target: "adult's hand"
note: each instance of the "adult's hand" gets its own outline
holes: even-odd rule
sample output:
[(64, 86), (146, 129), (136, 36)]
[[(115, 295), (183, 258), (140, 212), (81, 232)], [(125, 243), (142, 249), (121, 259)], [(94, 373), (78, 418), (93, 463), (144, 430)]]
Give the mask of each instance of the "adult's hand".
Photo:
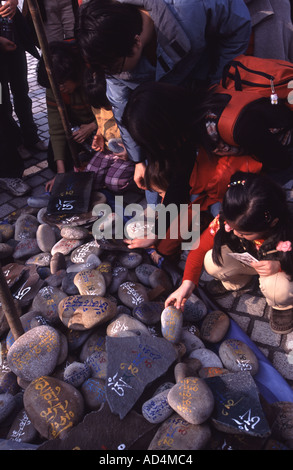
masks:
[(0, 16), (5, 17), (12, 19), (16, 12), (18, 4), (18, 0), (7, 0), (5, 3), (5, 4), (0, 7)]

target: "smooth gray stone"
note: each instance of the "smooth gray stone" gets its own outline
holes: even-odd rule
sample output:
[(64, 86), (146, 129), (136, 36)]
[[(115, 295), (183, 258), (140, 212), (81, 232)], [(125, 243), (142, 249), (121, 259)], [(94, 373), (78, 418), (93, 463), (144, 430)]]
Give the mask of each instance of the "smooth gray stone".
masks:
[(105, 380), (91, 377), (86, 380), (82, 385), (80, 390), (83, 396), (85, 403), (90, 410), (98, 410), (101, 408), (102, 404), (106, 403), (106, 387)]
[(109, 293), (114, 294), (116, 294), (121, 284), (127, 281), (128, 275), (128, 270), (126, 267), (120, 266), (116, 266), (112, 268), (111, 275), (112, 273), (111, 283), (108, 289)]
[(40, 250), (37, 242), (36, 238), (26, 238), (19, 241), (13, 253), (13, 255), (14, 259), (19, 260), (17, 259), (27, 258), (34, 255), (38, 254)]
[(162, 311), (161, 318), (161, 324), (162, 334), (164, 338), (173, 343), (178, 343), (180, 340), (182, 332), (183, 318), (182, 312), (173, 306), (168, 306)]
[(87, 228), (80, 226), (72, 226), (68, 225), (61, 228), (61, 237), (69, 239), (78, 239), (83, 240), (89, 236), (89, 231)]
[(150, 302), (146, 302), (142, 303), (133, 309), (132, 313), (133, 317), (137, 319), (147, 325), (152, 325), (160, 322), (161, 318), (161, 315), (164, 309), (164, 303), (162, 302), (148, 301)]
[(30, 443), (34, 443), (38, 436), (38, 434), (35, 428), (29, 418), (25, 410), (21, 409), (15, 418), (11, 426), (7, 435), (7, 438), (18, 442)]
[(48, 224), (40, 224), (37, 230), (36, 235), (37, 242), (39, 247), (41, 251), (51, 253), (51, 250), (56, 243), (56, 234), (53, 228)]
[(66, 273), (62, 281), (61, 287), (64, 292), (68, 295), (78, 295), (79, 293), (79, 291), (77, 287), (74, 283), (74, 278), (76, 274), (77, 273), (74, 272), (70, 273)]
[(15, 223), (15, 229), (14, 236), (15, 240), (20, 241), (27, 239), (31, 239), (36, 237), (36, 233), (39, 225), (39, 223), (37, 219), (34, 215), (30, 214), (23, 214), (18, 217)]
[(202, 365), (202, 367), (218, 367), (223, 368), (223, 364), (221, 360), (217, 354), (210, 350), (206, 348), (202, 348), (198, 349), (192, 350), (188, 357), (190, 358), (194, 358), (199, 359)]
[(156, 266), (144, 263), (141, 263), (136, 269), (135, 267), (135, 272), (140, 282), (146, 286), (151, 287), (151, 285), (149, 279), (150, 275), (159, 268), (156, 267)]
[(215, 403), (213, 393), (203, 379), (195, 377), (187, 377), (177, 382), (167, 395), (168, 402), (175, 412), (188, 422), (192, 424), (201, 424), (208, 420), (212, 413)]
[(32, 197), (34, 196), (28, 197), (27, 202), (28, 206), (36, 208), (47, 208), (48, 203), (50, 198), (50, 195), (49, 194), (45, 194), (42, 196), (38, 196)]
[(138, 320), (132, 317), (127, 314), (120, 314), (115, 317), (113, 321), (109, 324), (106, 331), (108, 336), (116, 337), (127, 336), (131, 336), (143, 334), (148, 335), (150, 334), (146, 326)]
[(37, 450), (39, 446), (33, 444), (20, 442), (9, 439), (0, 439), (0, 450)]
[(152, 423), (160, 423), (166, 420), (170, 416), (174, 413), (174, 411), (168, 402), (167, 397), (169, 390), (167, 389), (157, 394), (145, 402), (142, 406), (142, 414), (146, 420)]
[(32, 309), (42, 312), (43, 317), (52, 324), (55, 324), (59, 322), (58, 306), (61, 301), (67, 297), (66, 293), (57, 287), (53, 287), (48, 285), (41, 288), (35, 297), (32, 304)]
[(191, 329), (185, 326), (183, 326), (181, 332), (181, 342), (185, 345), (187, 354), (190, 354), (192, 350), (206, 347), (200, 337), (193, 333)]
[[(24, 314), (20, 317), (20, 321), (22, 325), (24, 332), (29, 331), (32, 327), (32, 322), (34, 319), (38, 319), (42, 318), (45, 322), (45, 320), (42, 316), (41, 312), (37, 310), (29, 310), (28, 312)], [(8, 350), (14, 342), (15, 341), (12, 333), (10, 329), (6, 337), (6, 346)], [(40, 323), (39, 325), (35, 325), (37, 326), (41, 326)]]
[(133, 269), (137, 267), (142, 261), (142, 256), (140, 253), (134, 252), (130, 252), (128, 253), (121, 253), (118, 258), (122, 265), (128, 269)]
[(132, 408), (143, 392), (146, 386), (164, 374), (177, 358), (177, 354), (172, 344), (162, 338), (155, 338), (149, 335), (139, 335), (141, 336), (121, 337), (106, 337), (106, 349), (108, 356), (107, 378), (106, 382), (107, 386), (106, 394), (108, 403), (113, 413), (118, 414), (122, 420)]
[(5, 394), (0, 394), (0, 423), (2, 423), (12, 412), (16, 406), (16, 401), (14, 396), (9, 393), (3, 393)]
[(56, 366), (60, 350), (60, 337), (56, 330), (49, 326), (38, 326), (26, 332), (15, 341), (10, 348), (7, 355), (7, 361), (10, 368), (17, 376), (26, 381), (31, 381), (43, 375), (51, 374)]
[(55, 287), (61, 287), (64, 276), (65, 278), (66, 272), (66, 271), (61, 269), (54, 274), (50, 274), (46, 279), (46, 283), (48, 286)]
[(87, 358), (97, 351), (105, 351), (106, 349), (106, 338), (104, 329), (105, 327), (103, 326), (96, 329), (93, 331), (89, 330), (88, 332), (87, 330), (88, 336), (88, 337), (83, 344), (80, 354), (79, 360), (84, 362), (88, 359)]
[(240, 340), (234, 339), (227, 339), (221, 343), (219, 350), (219, 356), (225, 368), (233, 372), (245, 371), (249, 371), (253, 376), (257, 373), (259, 369), (259, 365), (258, 360), (255, 354), (251, 348), (247, 344)]
[(75, 361), (66, 367), (64, 371), (64, 381), (78, 388), (86, 380), (91, 376), (91, 372), (90, 368), (86, 363), (82, 363)]
[(91, 377), (105, 380), (107, 375), (107, 366), (108, 360), (106, 351), (96, 351), (87, 358), (85, 362), (88, 367), (89, 367), (91, 375)]
[(183, 317), (184, 321), (189, 321), (193, 323), (197, 323), (199, 322), (204, 318), (208, 311), (207, 307), (203, 301), (193, 293), (190, 296), (187, 300), (184, 306)]
[(102, 251), (98, 245), (95, 240), (92, 240), (86, 243), (81, 243), (81, 246), (78, 247), (73, 250), (70, 256), (71, 261), (74, 263), (86, 263), (87, 259), (90, 254), (95, 254), (98, 258)]
[(123, 304), (130, 308), (134, 308), (144, 302), (148, 301), (148, 294), (146, 288), (142, 284), (127, 281), (122, 283), (118, 289), (118, 297)]

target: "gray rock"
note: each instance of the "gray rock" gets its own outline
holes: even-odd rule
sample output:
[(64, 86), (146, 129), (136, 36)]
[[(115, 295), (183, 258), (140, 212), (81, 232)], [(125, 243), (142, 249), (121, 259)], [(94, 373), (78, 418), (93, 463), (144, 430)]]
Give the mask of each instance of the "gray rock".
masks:
[(142, 406), (142, 414), (146, 420), (152, 423), (160, 423), (166, 420), (170, 416), (174, 413), (174, 411), (169, 404), (167, 398), (169, 390), (167, 389), (157, 394), (145, 402)]
[(7, 439), (19, 442), (32, 443), (38, 438), (38, 434), (35, 428), (27, 415), (26, 411), (23, 409), (19, 411), (12, 424), (7, 435)]
[(249, 371), (253, 376), (258, 372), (259, 366), (258, 360), (255, 354), (249, 346), (245, 343), (240, 340), (232, 339), (227, 339), (221, 343), (219, 350), (219, 356), (225, 368), (229, 370), (234, 372), (245, 371)]
[(64, 381), (68, 383), (77, 388), (91, 376), (91, 372), (90, 368), (87, 364), (75, 361), (67, 366), (64, 371)]
[(126, 281), (119, 286), (118, 292), (118, 296), (122, 303), (130, 308), (134, 308), (144, 302), (148, 301), (148, 296), (146, 288), (142, 284)]
[(41, 251), (46, 252), (51, 252), (51, 250), (56, 243), (56, 234), (53, 228), (48, 224), (40, 224), (37, 230), (36, 235), (37, 242), (39, 247)]
[(91, 377), (105, 380), (107, 375), (107, 362), (108, 364), (107, 352), (102, 350), (103, 351), (96, 351), (87, 358), (85, 363), (89, 367), (90, 371)]
[(102, 251), (101, 249), (98, 245), (95, 240), (92, 240), (84, 244), (82, 243), (81, 242), (81, 246), (75, 248), (72, 252), (70, 256), (71, 261), (74, 263), (85, 263), (89, 255), (92, 254), (96, 255), (98, 258)]
[(80, 390), (83, 396), (85, 403), (90, 410), (98, 410), (101, 408), (102, 404), (106, 403), (106, 385), (104, 380), (97, 378), (88, 378), (82, 385)]
[(29, 257), (35, 255), (39, 253), (39, 247), (36, 238), (26, 238), (19, 241), (13, 253), (13, 256), (16, 260)]
[(55, 253), (59, 252), (66, 256), (82, 244), (82, 240), (71, 240), (63, 238), (60, 239), (62, 240), (57, 241), (52, 248), (51, 251), (52, 257)]
[(15, 240), (20, 241), (27, 239), (31, 239), (36, 237), (36, 232), (38, 228), (39, 224), (38, 220), (37, 219), (34, 215), (30, 214), (23, 214), (18, 217), (15, 224), (15, 229), (14, 236)]
[(128, 269), (133, 269), (137, 267), (142, 261), (142, 256), (140, 253), (134, 252), (131, 252), (127, 253), (121, 253), (118, 258), (122, 265), (123, 266)]
[(16, 406), (16, 401), (14, 396), (9, 393), (3, 393), (5, 394), (0, 394), (0, 423), (2, 423), (12, 412)]
[(223, 366), (222, 362), (218, 355), (212, 351), (206, 348), (202, 348), (198, 349), (192, 350), (188, 357), (190, 358), (194, 358), (199, 359), (202, 365), (202, 367), (218, 367), (222, 368)]
[(136, 268), (135, 267), (135, 272), (139, 281), (146, 286), (151, 287), (151, 285), (149, 279), (150, 275), (159, 268), (156, 267), (156, 266), (150, 264), (142, 263)]
[(56, 287), (49, 286), (45, 286), (41, 288), (33, 300), (32, 307), (34, 310), (42, 312), (42, 316), (48, 321), (52, 324), (55, 324), (59, 322), (58, 306), (61, 300), (65, 299), (68, 296), (63, 291)]
[(142, 323), (138, 320), (132, 317), (127, 314), (120, 314), (115, 317), (113, 321), (109, 324), (106, 331), (108, 336), (114, 337), (129, 336), (142, 335), (140, 334), (150, 335), (148, 328)]
[(173, 343), (178, 343), (180, 340), (182, 332), (183, 316), (181, 311), (176, 308), (172, 306), (167, 306), (163, 311), (161, 317), (161, 324), (162, 334), (164, 338)]
[(151, 302), (146, 302), (142, 303), (133, 309), (132, 316), (147, 325), (152, 325), (160, 322), (161, 320), (161, 316), (162, 312), (164, 309), (164, 303), (162, 302), (150, 301)]
[(97, 295), (104, 296), (106, 292), (106, 285), (105, 280), (102, 274), (97, 270), (91, 269), (81, 271), (75, 275), (74, 279), (74, 283), (77, 287), (81, 295)]

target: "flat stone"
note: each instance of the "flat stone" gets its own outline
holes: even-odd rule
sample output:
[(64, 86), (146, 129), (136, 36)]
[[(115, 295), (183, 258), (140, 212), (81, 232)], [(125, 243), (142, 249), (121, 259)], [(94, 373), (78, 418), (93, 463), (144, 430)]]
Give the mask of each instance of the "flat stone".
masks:
[(22, 279), (20, 285), (15, 285), (12, 290), (12, 294), (14, 299), (19, 303), (20, 307), (25, 307), (31, 304), (39, 291), (43, 286), (44, 282), (39, 276), (37, 272), (33, 272), (26, 271), (25, 275)]
[(106, 331), (107, 335), (113, 337), (130, 336), (141, 335), (141, 334), (150, 335), (149, 331), (145, 325), (138, 320), (132, 317), (127, 314), (120, 314), (115, 317), (113, 321), (109, 323)]
[(37, 219), (34, 215), (30, 214), (23, 214), (18, 217), (15, 223), (15, 227), (14, 236), (15, 240), (20, 241), (26, 239), (31, 239), (36, 237), (36, 233), (39, 225), (39, 223)]
[(74, 263), (84, 263), (88, 260), (87, 259), (90, 254), (95, 254), (98, 258), (102, 251), (98, 244), (97, 244), (95, 240), (92, 240), (86, 243), (81, 243), (80, 246), (75, 248), (72, 252), (70, 256), (71, 261)]
[(116, 304), (103, 296), (87, 295), (77, 295), (73, 296), (70, 296), (60, 301), (58, 308), (59, 316), (64, 325), (68, 328), (79, 330), (86, 330), (112, 319), (116, 314)]
[(183, 317), (182, 312), (173, 306), (169, 306), (164, 309), (161, 315), (161, 324), (162, 334), (164, 338), (173, 343), (178, 343), (180, 340), (182, 332)]
[(74, 361), (74, 362), (65, 367), (64, 374), (64, 381), (67, 383), (71, 384), (73, 386), (78, 388), (80, 386), (91, 376), (91, 372), (90, 368), (87, 364)]
[(10, 368), (17, 376), (26, 381), (31, 381), (38, 377), (52, 373), (56, 365), (60, 349), (60, 340), (59, 335), (56, 330), (49, 326), (39, 326), (26, 332), (15, 341), (10, 348), (7, 355), (7, 361)]
[(8, 286), (11, 287), (21, 278), (26, 270), (25, 266), (21, 264), (15, 263), (9, 263), (2, 267), (3, 275), (4, 273), (5, 280)]
[(259, 391), (250, 373), (246, 371), (231, 373), (205, 379), (205, 381), (212, 392), (215, 400), (215, 407), (211, 419), (215, 428), (220, 431), (233, 434), (239, 434), (260, 437), (266, 437), (270, 435), (271, 431), (259, 400)]
[(70, 239), (78, 239), (83, 240), (89, 236), (89, 231), (87, 228), (79, 226), (72, 226), (68, 225), (61, 228), (61, 235), (63, 238)]
[(52, 257), (50, 253), (48, 252), (43, 252), (32, 256), (26, 260), (25, 264), (29, 265), (30, 264), (34, 264), (38, 266), (50, 266), (50, 262)]
[(203, 341), (207, 341), (211, 343), (216, 343), (222, 341), (226, 334), (229, 328), (230, 324), (230, 320), (227, 314), (221, 311), (217, 310), (211, 312), (206, 315), (202, 323), (200, 330), (201, 337)]
[(175, 350), (172, 344), (163, 338), (155, 338), (151, 336), (141, 335), (140, 336), (122, 337), (106, 337), (106, 349), (108, 356), (107, 378), (106, 382), (107, 386), (106, 394), (108, 403), (113, 413), (118, 414), (122, 420), (132, 408), (140, 396), (147, 385), (165, 373), (176, 359), (177, 355)]
[(55, 253), (59, 252), (63, 254), (63, 255), (67, 255), (69, 254), (75, 249), (82, 244), (82, 240), (70, 240), (63, 238), (60, 239), (62, 240), (57, 241), (53, 247), (52, 247), (51, 251), (52, 257)]
[(84, 401), (82, 396), (76, 388), (58, 379), (45, 375), (32, 381), (24, 391), (24, 407), (27, 414), (35, 427), (42, 437), (49, 440), (54, 439), (63, 439), (72, 428), (82, 420), (84, 412)]
[(76, 274), (74, 278), (74, 283), (77, 287), (81, 295), (97, 295), (104, 296), (106, 292), (106, 285), (105, 280), (103, 276), (99, 271), (94, 269), (90, 270), (84, 270)]
[(152, 325), (160, 322), (161, 318), (162, 311), (164, 310), (164, 303), (162, 302), (151, 301), (149, 302), (144, 302), (134, 308), (132, 313), (133, 317), (137, 319), (147, 325)]
[(36, 295), (33, 301), (32, 306), (33, 309), (42, 312), (43, 317), (52, 324), (58, 323), (59, 319), (58, 306), (61, 301), (67, 297), (66, 293), (65, 293), (60, 289), (56, 287), (48, 286), (43, 286)]
[(167, 399), (169, 404), (173, 409), (177, 413), (188, 422), (192, 424), (203, 424), (211, 416), (214, 406), (214, 399), (213, 394), (208, 386), (203, 379), (192, 377), (187, 377), (180, 381), (169, 391)]
[(133, 308), (142, 303), (148, 301), (148, 296), (146, 288), (142, 284), (127, 281), (120, 285), (118, 292), (118, 296), (122, 303), (130, 308)]
[(255, 354), (252, 350), (247, 344), (242, 341), (234, 339), (227, 339), (221, 343), (219, 350), (219, 356), (225, 368), (229, 370), (234, 372), (245, 371), (249, 371), (253, 376), (258, 372), (259, 366), (258, 360)]
[(36, 234), (36, 237), (38, 245), (41, 251), (46, 252), (51, 252), (51, 250), (56, 243), (56, 234), (53, 228), (53, 227), (48, 224), (40, 224), (38, 227)]
[(174, 451), (183, 450), (204, 450), (211, 437), (211, 430), (209, 425), (205, 423), (197, 425), (189, 423), (176, 413), (174, 413), (163, 422), (157, 431), (148, 448), (148, 450)]

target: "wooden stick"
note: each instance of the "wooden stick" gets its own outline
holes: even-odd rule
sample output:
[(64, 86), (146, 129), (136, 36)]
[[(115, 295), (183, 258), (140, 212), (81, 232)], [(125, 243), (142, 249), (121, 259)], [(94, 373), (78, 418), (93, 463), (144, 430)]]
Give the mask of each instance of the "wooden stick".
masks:
[(27, 0), (27, 4), (31, 15), (42, 53), (51, 88), (55, 98), (62, 122), (66, 137), (75, 166), (78, 166), (76, 146), (74, 144), (70, 125), (66, 110), (59, 87), (57, 84), (54, 73), (51, 56), (47, 39), (37, 0)]
[(4, 313), (7, 321), (15, 341), (17, 339), (24, 333), (24, 330), (17, 311), (15, 303), (7, 283), (1, 266), (0, 271), (0, 300), (2, 307)]

